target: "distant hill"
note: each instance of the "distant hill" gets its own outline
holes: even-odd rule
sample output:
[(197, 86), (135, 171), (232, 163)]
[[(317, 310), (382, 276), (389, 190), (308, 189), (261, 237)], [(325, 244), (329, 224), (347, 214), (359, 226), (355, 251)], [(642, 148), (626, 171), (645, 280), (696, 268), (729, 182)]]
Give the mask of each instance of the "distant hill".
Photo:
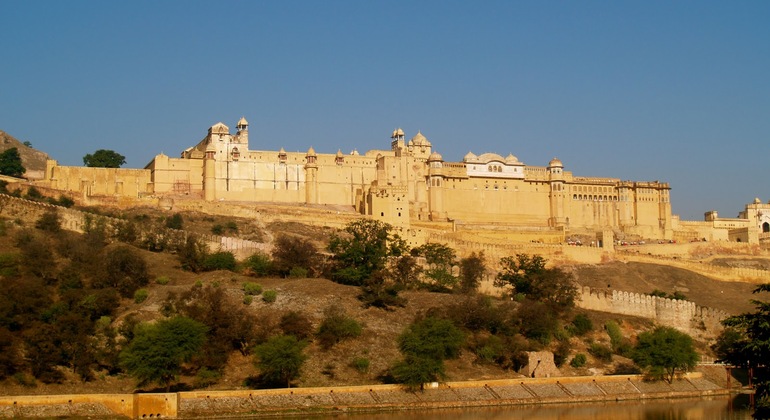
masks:
[(45, 178), (46, 160), (50, 158), (46, 153), (24, 145), (24, 144), (4, 131), (0, 130), (0, 152), (16, 147), (21, 157), (23, 165), (26, 169), (25, 177), (29, 179), (41, 179)]

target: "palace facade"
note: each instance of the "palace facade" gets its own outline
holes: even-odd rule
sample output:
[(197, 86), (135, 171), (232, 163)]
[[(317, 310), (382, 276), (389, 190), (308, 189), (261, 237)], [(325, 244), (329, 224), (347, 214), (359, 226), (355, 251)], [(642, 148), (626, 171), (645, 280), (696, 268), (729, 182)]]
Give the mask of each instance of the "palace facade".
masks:
[[(672, 221), (669, 184), (662, 182), (623, 181), (615, 178), (579, 177), (565, 170), (562, 162), (555, 158), (545, 166), (529, 166), (510, 154), (505, 157), (494, 153), (468, 154), (459, 162), (445, 161), (425, 136), (418, 132), (407, 141), (403, 129), (393, 130), (389, 150), (328, 154), (318, 153), (311, 147), (304, 153), (251, 149), (249, 141), (249, 123), (242, 117), (233, 132), (221, 122), (210, 127), (206, 136), (194, 146), (184, 150), (178, 158), (158, 154), (145, 168), (147, 179), (146, 193), (157, 195), (193, 195), (209, 201), (268, 202), (320, 205), (349, 206), (361, 213), (403, 227), (415, 221), (452, 221), (470, 225), (492, 225), (523, 229), (556, 229), (568, 232), (595, 232), (609, 229), (618, 234), (630, 234), (648, 238), (672, 238)], [(140, 189), (131, 188), (132, 194)]]
[(317, 153), (311, 146), (305, 153), (250, 149), (249, 123), (241, 117), (234, 133), (222, 122), (212, 125), (203, 139), (174, 158), (160, 153), (143, 169), (90, 168), (61, 166), (49, 160), (44, 183), (53, 188), (80, 193), (87, 197), (112, 196), (131, 198), (185, 195), (209, 201), (268, 202), (313, 205), (349, 206), (358, 212), (404, 228), (417, 221), (449, 221), (462, 224), (517, 229), (559, 230), (564, 232), (593, 233), (612, 230), (616, 237), (624, 235), (665, 239), (672, 238), (672, 220), (669, 184), (664, 182), (623, 181), (617, 178), (579, 177), (565, 170), (562, 162), (555, 158), (545, 166), (529, 166), (510, 154), (505, 157), (494, 153), (475, 154), (470, 152), (459, 162), (449, 162), (433, 149), (432, 144), (420, 131), (407, 141), (403, 129), (393, 130), (388, 150), (329, 154)]

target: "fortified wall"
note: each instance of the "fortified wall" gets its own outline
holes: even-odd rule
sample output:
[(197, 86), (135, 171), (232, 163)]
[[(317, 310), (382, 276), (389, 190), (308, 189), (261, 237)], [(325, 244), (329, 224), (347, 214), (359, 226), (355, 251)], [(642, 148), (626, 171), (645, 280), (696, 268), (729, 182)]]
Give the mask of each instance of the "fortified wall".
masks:
[(641, 317), (653, 320), (662, 325), (672, 327), (691, 335), (710, 336), (716, 335), (722, 328), (720, 321), (728, 316), (725, 312), (711, 308), (697, 306), (694, 302), (683, 300), (677, 300), (630, 292), (613, 290), (611, 293), (593, 290), (589, 287), (582, 287), (580, 299), (577, 303), (578, 306), (585, 309)]

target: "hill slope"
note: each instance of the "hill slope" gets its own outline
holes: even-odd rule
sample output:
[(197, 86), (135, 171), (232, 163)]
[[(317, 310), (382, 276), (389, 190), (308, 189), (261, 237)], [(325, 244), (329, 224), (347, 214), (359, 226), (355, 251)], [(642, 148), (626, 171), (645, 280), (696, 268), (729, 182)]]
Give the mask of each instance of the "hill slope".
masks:
[(21, 157), (23, 165), (26, 169), (25, 177), (29, 179), (42, 179), (45, 177), (46, 161), (49, 157), (46, 153), (26, 146), (18, 140), (4, 131), (0, 130), (0, 153), (11, 148), (17, 148)]

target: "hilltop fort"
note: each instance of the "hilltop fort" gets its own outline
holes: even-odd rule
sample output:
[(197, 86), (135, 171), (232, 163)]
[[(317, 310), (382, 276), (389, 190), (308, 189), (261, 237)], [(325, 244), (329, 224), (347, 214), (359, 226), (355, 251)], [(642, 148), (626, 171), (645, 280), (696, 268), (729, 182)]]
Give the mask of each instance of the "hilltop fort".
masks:
[(668, 183), (656, 181), (630, 181), (607, 177), (583, 177), (566, 170), (561, 160), (554, 158), (545, 166), (527, 165), (511, 153), (505, 157), (494, 153), (466, 154), (460, 162), (445, 161), (425, 136), (418, 132), (407, 141), (403, 129), (393, 130), (388, 150), (329, 154), (318, 153), (311, 147), (305, 152), (268, 151), (250, 148), (249, 123), (241, 117), (234, 133), (222, 122), (212, 125), (203, 139), (174, 158), (160, 153), (142, 169), (115, 169), (59, 166), (56, 161), (48, 160), (44, 178), (39, 185), (70, 192), (92, 202), (110, 200), (123, 206), (150, 200), (195, 199), (207, 202), (252, 203), (262, 202), (342, 208), (391, 223), (418, 244), (426, 238), (413, 226), (428, 222), (450, 223), (453, 229), (515, 232), (518, 239), (560, 243), (579, 234), (607, 247), (625, 238), (661, 240), (727, 240), (739, 242), (758, 243), (770, 240), (770, 205), (755, 199), (737, 218), (719, 218), (715, 211), (707, 212), (703, 221), (682, 221), (671, 213), (671, 188)]

